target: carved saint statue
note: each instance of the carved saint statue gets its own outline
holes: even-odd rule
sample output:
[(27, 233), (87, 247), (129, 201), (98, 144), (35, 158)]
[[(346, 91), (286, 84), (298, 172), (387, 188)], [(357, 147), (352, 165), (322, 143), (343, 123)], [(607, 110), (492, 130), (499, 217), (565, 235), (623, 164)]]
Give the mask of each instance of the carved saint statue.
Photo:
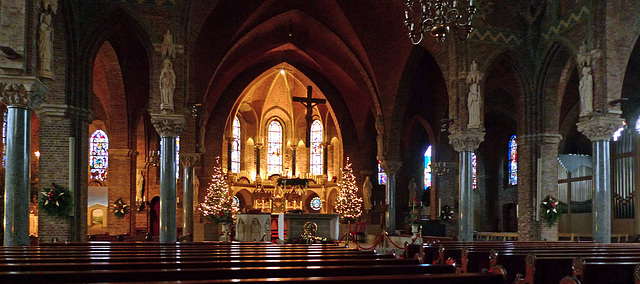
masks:
[(593, 111), (593, 82), (592, 69), (588, 65), (582, 66), (582, 77), (579, 83), (579, 89), (581, 105), (580, 112), (580, 116), (584, 116), (587, 115)]
[(143, 170), (138, 170), (136, 180), (136, 202), (140, 204), (144, 201), (144, 184), (145, 180)]
[(173, 101), (175, 86), (176, 77), (172, 67), (172, 63), (170, 59), (165, 59), (163, 63), (163, 68), (161, 72), (160, 79), (161, 102), (160, 109), (165, 113), (173, 113), (174, 108)]
[(57, 13), (58, 5), (57, 0), (42, 0), (42, 4), (44, 11), (50, 11), (53, 13)]
[(414, 180), (414, 178), (411, 178), (411, 179), (408, 186), (409, 196), (409, 206), (413, 205), (415, 200), (417, 200), (416, 197), (417, 186)]
[(469, 116), (468, 129), (476, 128), (480, 128), (480, 113), (481, 103), (479, 82), (481, 77), (480, 73), (477, 69), (477, 64), (474, 59), (471, 64), (469, 72), (467, 76), (467, 83), (470, 84), (469, 88), (468, 101), (467, 101)]
[(372, 188), (372, 184), (369, 176), (366, 176), (362, 187), (363, 191), (363, 200), (364, 204), (363, 204), (365, 212), (371, 210), (372, 206), (371, 201)]
[(39, 74), (48, 77), (53, 77), (52, 71), (53, 43), (53, 35), (52, 18), (51, 14), (47, 13), (42, 13), (40, 17), (39, 36), (38, 47), (40, 64), (39, 69)]

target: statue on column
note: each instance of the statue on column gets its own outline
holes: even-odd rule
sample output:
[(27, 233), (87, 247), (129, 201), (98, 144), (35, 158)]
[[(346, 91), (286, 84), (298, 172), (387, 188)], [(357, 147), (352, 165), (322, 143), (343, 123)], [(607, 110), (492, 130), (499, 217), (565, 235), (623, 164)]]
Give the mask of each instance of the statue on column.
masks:
[(43, 12), (40, 17), (39, 34), (38, 48), (40, 64), (39, 67), (39, 71), (40, 75), (48, 77), (52, 77), (53, 75), (52, 69), (53, 57), (53, 37), (52, 14), (45, 12)]
[(161, 72), (160, 79), (161, 103), (160, 107), (164, 114), (171, 114), (174, 110), (174, 106), (173, 102), (176, 78), (170, 58), (175, 58), (176, 54), (176, 47), (173, 42), (173, 38), (170, 31), (168, 29), (164, 36), (162, 45), (161, 46), (161, 54), (164, 59), (163, 64), (163, 68)]
[(408, 186), (409, 196), (409, 206), (412, 206), (417, 199), (416, 195), (417, 191), (417, 186), (414, 180), (414, 178), (411, 178), (411, 179)]
[(161, 72), (160, 79), (161, 103), (161, 110), (166, 113), (173, 113), (174, 108), (173, 103), (173, 98), (175, 87), (175, 83), (176, 77), (172, 67), (172, 63), (170, 59), (165, 59), (163, 63), (163, 68)]
[(143, 170), (139, 170), (137, 171), (136, 184), (136, 201), (138, 204), (138, 206), (142, 206), (141, 205), (144, 201), (144, 185), (145, 179), (144, 175)]
[(580, 48), (579, 52), (577, 56), (578, 62), (581, 67), (581, 71), (582, 75), (579, 84), (580, 102), (581, 100), (580, 116), (584, 116), (590, 114), (593, 110), (593, 79), (591, 65), (591, 56), (587, 49), (584, 43)]
[(478, 70), (477, 64), (475, 60), (471, 64), (469, 72), (467, 76), (466, 81), (470, 85), (467, 103), (468, 107), (469, 119), (467, 129), (480, 128), (480, 116), (481, 100), (479, 82), (481, 78), (480, 72)]
[(363, 203), (364, 211), (366, 212), (370, 210), (371, 210), (372, 206), (371, 202), (372, 184), (369, 176), (366, 176), (362, 187), (363, 191), (363, 199), (364, 205)]

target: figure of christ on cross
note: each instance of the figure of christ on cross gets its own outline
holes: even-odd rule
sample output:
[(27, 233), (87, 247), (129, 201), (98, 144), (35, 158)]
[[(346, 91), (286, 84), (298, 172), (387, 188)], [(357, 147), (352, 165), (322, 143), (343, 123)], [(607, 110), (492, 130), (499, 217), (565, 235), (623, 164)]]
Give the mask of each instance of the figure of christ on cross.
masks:
[(308, 149), (310, 147), (310, 143), (311, 127), (313, 121), (312, 117), (313, 109), (316, 105), (326, 103), (325, 99), (312, 98), (312, 86), (307, 86), (307, 97), (294, 97), (291, 99), (295, 102), (299, 102), (303, 104), (306, 108), (306, 117), (305, 115), (307, 125), (306, 132), (306, 138), (305, 145)]

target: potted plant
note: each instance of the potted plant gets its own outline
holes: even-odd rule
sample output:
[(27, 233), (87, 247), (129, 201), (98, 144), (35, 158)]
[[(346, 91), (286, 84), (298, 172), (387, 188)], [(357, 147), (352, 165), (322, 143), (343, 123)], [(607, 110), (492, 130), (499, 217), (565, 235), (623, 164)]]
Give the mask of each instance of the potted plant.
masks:
[(417, 235), (420, 229), (421, 221), (420, 211), (416, 206), (417, 202), (418, 202), (416, 198), (415, 197), (412, 206), (412, 210), (408, 212), (408, 213), (405, 217), (405, 223), (409, 225), (411, 225), (413, 235)]

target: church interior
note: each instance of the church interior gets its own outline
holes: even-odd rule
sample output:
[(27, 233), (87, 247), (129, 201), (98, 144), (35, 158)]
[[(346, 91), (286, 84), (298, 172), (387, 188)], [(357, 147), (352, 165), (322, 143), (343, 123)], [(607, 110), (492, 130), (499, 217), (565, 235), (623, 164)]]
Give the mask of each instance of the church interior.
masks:
[[(633, 0), (476, 0), (462, 1), (432, 0), (320, 1), (244, 0), (240, 1), (182, 0), (36, 0), (18, 1), (0, 0), (0, 112), (2, 116), (2, 234), (5, 247), (64, 242), (113, 241), (149, 241), (162, 243), (218, 241), (227, 229), (216, 226), (201, 210), (220, 172), (237, 216), (267, 216), (252, 220), (241, 217), (228, 229), (249, 242), (293, 238), (291, 227), (286, 238), (282, 235), (283, 216), (300, 213), (310, 219), (341, 215), (340, 221), (319, 226), (339, 238), (357, 223), (366, 242), (381, 236), (415, 236), (414, 215), (420, 220), (420, 235), (462, 241), (486, 240), (535, 241), (639, 242), (640, 232), (640, 180), (634, 177), (640, 169), (640, 20), (640, 2)], [(358, 213), (343, 219), (344, 190), (351, 182)]]

